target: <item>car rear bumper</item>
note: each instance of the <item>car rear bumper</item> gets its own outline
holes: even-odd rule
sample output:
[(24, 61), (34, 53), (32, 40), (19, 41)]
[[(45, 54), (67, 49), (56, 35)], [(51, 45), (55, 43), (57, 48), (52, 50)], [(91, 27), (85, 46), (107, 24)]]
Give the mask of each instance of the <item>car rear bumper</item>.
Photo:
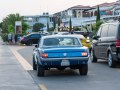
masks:
[[(82, 64), (87, 64), (88, 63), (88, 59), (90, 58), (86, 57), (83, 57), (81, 58), (56, 58), (46, 59), (42, 59), (41, 61), (41, 65), (47, 67), (66, 67), (79, 66)], [(67, 61), (67, 65), (62, 65), (63, 61)], [(69, 64), (68, 65), (68, 63), (69, 63)]]

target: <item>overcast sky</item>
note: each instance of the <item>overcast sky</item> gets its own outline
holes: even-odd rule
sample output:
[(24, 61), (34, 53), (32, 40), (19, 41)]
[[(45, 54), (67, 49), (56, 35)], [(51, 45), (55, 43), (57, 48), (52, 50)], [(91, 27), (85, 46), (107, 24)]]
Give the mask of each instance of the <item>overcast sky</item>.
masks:
[(20, 15), (39, 15), (43, 13), (44, 12), (50, 12), (50, 14), (54, 14), (53, 13), (61, 11), (73, 6), (78, 5), (87, 5), (91, 6), (105, 2), (113, 2), (117, 0), (0, 0), (0, 21), (9, 14), (14, 13), (20, 13)]

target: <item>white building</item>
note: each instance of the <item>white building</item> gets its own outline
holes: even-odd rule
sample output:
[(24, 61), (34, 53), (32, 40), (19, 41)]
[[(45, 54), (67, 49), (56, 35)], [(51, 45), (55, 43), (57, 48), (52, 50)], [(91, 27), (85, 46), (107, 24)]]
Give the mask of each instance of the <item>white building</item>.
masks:
[(32, 32), (33, 28), (33, 25), (36, 23), (40, 23), (44, 24), (45, 28), (44, 26), (43, 30), (47, 30), (47, 23), (49, 23), (49, 26), (50, 28), (53, 27), (53, 16), (48, 14), (49, 13), (43, 13), (43, 15), (38, 15), (28, 16), (24, 16), (24, 21), (30, 26), (30, 30), (29, 28), (28, 32)]
[[(69, 25), (70, 16), (71, 18), (73, 27), (77, 26), (88, 25), (92, 24), (96, 22), (97, 9), (98, 5), (90, 7), (91, 6), (85, 6), (80, 5), (76, 6), (69, 8), (68, 9), (54, 14), (54, 16), (57, 16), (57, 14), (60, 18), (61, 16), (62, 22), (64, 25), (64, 26), (68, 27)], [(120, 17), (120, 0), (115, 2), (109, 3), (103, 3), (99, 5), (100, 10), (101, 20), (105, 20), (104, 21), (112, 19), (118, 19), (116, 18)]]

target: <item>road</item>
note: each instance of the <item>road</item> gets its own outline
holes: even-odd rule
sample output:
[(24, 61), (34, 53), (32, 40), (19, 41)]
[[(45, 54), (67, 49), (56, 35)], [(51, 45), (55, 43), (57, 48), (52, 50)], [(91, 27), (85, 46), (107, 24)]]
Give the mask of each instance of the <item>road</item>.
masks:
[[(51, 69), (50, 71), (46, 71), (45, 77), (37, 77), (36, 72), (37, 71), (31, 70), (28, 71), (33, 78), (35, 82), (39, 85), (42, 85), (44, 88), (44, 90), (118, 90), (119, 87), (120, 89), (120, 68), (109, 68), (107, 64), (108, 63), (104, 61), (100, 61), (97, 63), (93, 63), (89, 62), (89, 71), (87, 76), (80, 76), (78, 72), (78, 70), (70, 70), (68, 69), (64, 71), (60, 71), (56, 69)], [(24, 48), (23, 48), (19, 50), (18, 49), (18, 53), (24, 57), (31, 66), (32, 64), (32, 52), (34, 47), (33, 46), (29, 46)]]

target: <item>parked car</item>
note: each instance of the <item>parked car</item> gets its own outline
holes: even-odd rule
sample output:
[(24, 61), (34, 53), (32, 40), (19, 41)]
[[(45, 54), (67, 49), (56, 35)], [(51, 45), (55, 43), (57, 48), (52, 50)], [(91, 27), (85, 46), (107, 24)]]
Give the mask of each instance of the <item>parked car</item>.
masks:
[(33, 33), (26, 35), (21, 38), (20, 43), (28, 45), (37, 44), (38, 44), (39, 39), (43, 36), (44, 36), (44, 34), (36, 33)]
[(83, 47), (81, 43), (79, 38), (77, 36), (69, 35), (48, 35), (50, 36), (45, 36), (41, 38), (39, 45), (34, 46), (36, 47), (33, 52), (33, 69), (36, 70), (37, 68), (37, 75), (40, 76), (44, 76), (45, 72), (45, 70), (49, 70), (51, 68), (58, 68), (59, 70), (63, 70), (67, 67), (70, 67), (72, 69), (79, 69), (80, 74), (83, 75), (87, 75), (88, 69), (88, 49), (87, 47)]
[(120, 61), (120, 23), (115, 23), (115, 22), (113, 23), (106, 23), (101, 25), (96, 35), (93, 39), (94, 39), (93, 42), (92, 48), (91, 51), (91, 61), (93, 62), (97, 62), (98, 59), (103, 59), (108, 60), (108, 64), (110, 67), (114, 67), (116, 66), (116, 62)]

